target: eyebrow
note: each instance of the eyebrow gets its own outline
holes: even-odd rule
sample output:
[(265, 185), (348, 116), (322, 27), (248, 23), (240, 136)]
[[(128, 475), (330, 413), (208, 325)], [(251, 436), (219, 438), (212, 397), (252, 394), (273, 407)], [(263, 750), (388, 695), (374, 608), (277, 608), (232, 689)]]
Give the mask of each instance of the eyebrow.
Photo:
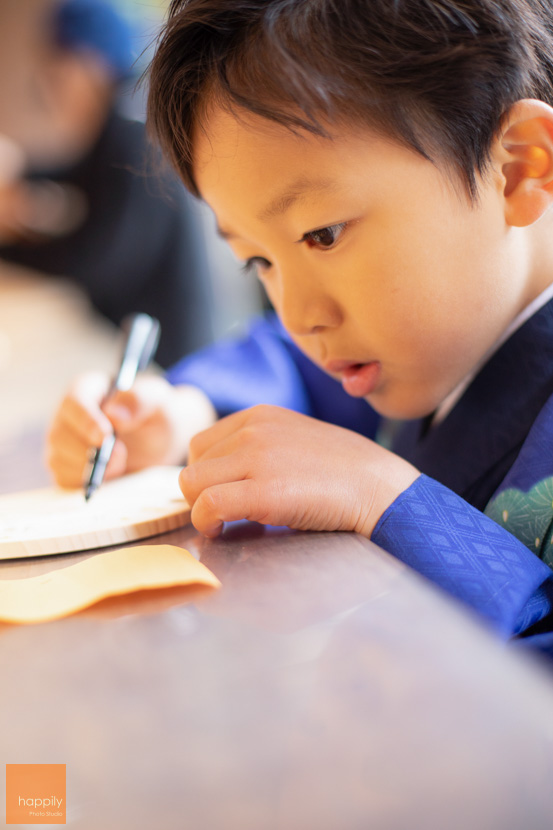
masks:
[[(270, 219), (285, 213), (295, 204), (302, 201), (309, 196), (317, 193), (337, 191), (337, 184), (332, 180), (328, 178), (323, 178), (313, 179), (305, 177), (300, 177), (291, 184), (284, 192), (279, 194), (258, 214), (258, 218), (262, 221), (267, 221)], [(217, 234), (227, 241), (238, 237), (231, 232), (223, 229), (217, 225)]]
[(261, 212), (258, 217), (263, 221), (273, 218), (288, 211), (292, 205), (304, 199), (313, 194), (336, 190), (336, 185), (330, 178), (321, 178), (313, 179), (303, 176), (294, 181), (286, 190), (271, 201)]

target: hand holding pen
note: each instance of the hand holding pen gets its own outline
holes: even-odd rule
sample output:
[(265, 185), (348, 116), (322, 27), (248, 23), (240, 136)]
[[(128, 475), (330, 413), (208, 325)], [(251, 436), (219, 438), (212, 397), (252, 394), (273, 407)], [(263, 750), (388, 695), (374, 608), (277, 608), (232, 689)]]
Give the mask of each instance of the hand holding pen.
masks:
[[(123, 323), (123, 327), (127, 329), (127, 335), (119, 370), (108, 391), (103, 403), (110, 399), (117, 391), (128, 391), (134, 383), (137, 373), (145, 369), (153, 358), (159, 341), (160, 331), (160, 326), (157, 320), (145, 314), (137, 314)], [(86, 475), (85, 490), (85, 500), (88, 500), (103, 481), (108, 464), (114, 449), (116, 439), (115, 432), (105, 436), (100, 446), (91, 451), (90, 465)]]
[(151, 466), (162, 465), (183, 465), (186, 461), (190, 439), (197, 433), (212, 425), (217, 418), (217, 414), (208, 398), (198, 387), (184, 385), (174, 386), (158, 373), (139, 373), (128, 392), (115, 389), (116, 383), (102, 371), (90, 371), (80, 375), (73, 380), (55, 412), (48, 431), (46, 445), (46, 461), (54, 479), (59, 486), (71, 488), (82, 487), (85, 468), (87, 485), (90, 481), (90, 447), (101, 448), (105, 441), (109, 456), (109, 443), (113, 445), (108, 465), (105, 457), (99, 460), (98, 470), (105, 469), (105, 478), (110, 479)]

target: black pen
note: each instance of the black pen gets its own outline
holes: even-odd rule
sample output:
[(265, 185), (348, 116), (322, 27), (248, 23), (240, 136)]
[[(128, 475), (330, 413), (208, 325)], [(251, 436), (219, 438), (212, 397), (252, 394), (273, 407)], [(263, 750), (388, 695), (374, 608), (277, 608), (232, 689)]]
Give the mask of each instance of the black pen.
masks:
[[(159, 321), (146, 314), (137, 314), (123, 320), (122, 328), (128, 330), (119, 370), (104, 399), (103, 403), (107, 400), (117, 391), (126, 391), (131, 388), (138, 372), (145, 369), (153, 358), (159, 341), (160, 331)], [(111, 457), (117, 436), (113, 433), (104, 438), (100, 447), (92, 449), (87, 473), (85, 477), (85, 500), (87, 501), (103, 481), (107, 465)]]

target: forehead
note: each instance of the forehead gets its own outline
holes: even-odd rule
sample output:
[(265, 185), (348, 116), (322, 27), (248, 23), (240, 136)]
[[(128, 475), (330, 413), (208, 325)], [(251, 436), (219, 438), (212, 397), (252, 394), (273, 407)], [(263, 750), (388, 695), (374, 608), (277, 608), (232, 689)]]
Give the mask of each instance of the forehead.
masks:
[[(319, 137), (304, 131), (293, 132), (285, 126), (245, 111), (233, 112), (219, 106), (211, 106), (202, 119), (193, 136), (193, 169), (195, 178), (202, 192), (202, 185), (207, 186), (235, 176), (238, 182), (243, 175), (256, 175), (260, 183), (289, 171), (299, 173), (311, 166), (308, 160), (316, 158), (319, 163), (324, 160), (327, 166), (331, 166), (338, 135), (333, 139)], [(330, 171), (326, 178), (330, 178)]]
[(193, 137), (193, 173), (200, 194), (214, 212), (225, 237), (232, 238), (237, 227), (253, 237), (259, 229), (274, 224), (274, 216), (283, 219), (294, 211), (306, 208), (314, 224), (325, 220), (334, 205), (340, 213), (356, 212), (384, 204), (393, 216), (394, 206), (406, 201), (421, 206), (443, 198), (467, 207), (467, 196), (459, 192), (459, 182), (446, 167), (433, 163), (412, 149), (365, 126), (354, 125), (332, 126), (327, 138), (301, 130), (293, 131), (285, 126), (245, 111), (234, 113), (226, 108), (213, 105), (205, 114)]
[(328, 194), (357, 185), (360, 176), (370, 177), (375, 186), (382, 177), (389, 179), (391, 172), (401, 177), (409, 167), (421, 167), (429, 163), (412, 150), (365, 127), (353, 126), (337, 126), (329, 130), (329, 137), (318, 136), (303, 130), (292, 131), (285, 126), (244, 111), (235, 114), (224, 107), (213, 105), (204, 114), (193, 135), (193, 172), (201, 196), (214, 207), (225, 193), (243, 195), (250, 192), (265, 205), (268, 219), (272, 211), (285, 210), (288, 200), (295, 200), (303, 193)]

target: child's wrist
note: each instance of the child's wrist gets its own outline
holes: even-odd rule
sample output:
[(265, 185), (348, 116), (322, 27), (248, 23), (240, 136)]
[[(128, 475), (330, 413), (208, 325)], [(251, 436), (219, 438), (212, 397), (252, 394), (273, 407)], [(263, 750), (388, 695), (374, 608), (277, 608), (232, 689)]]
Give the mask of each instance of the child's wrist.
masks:
[(411, 486), (421, 474), (417, 469), (404, 460), (389, 452), (389, 460), (386, 464), (385, 476), (379, 476), (373, 484), (370, 503), (359, 524), (354, 530), (370, 539), (381, 517), (385, 513), (401, 494)]

